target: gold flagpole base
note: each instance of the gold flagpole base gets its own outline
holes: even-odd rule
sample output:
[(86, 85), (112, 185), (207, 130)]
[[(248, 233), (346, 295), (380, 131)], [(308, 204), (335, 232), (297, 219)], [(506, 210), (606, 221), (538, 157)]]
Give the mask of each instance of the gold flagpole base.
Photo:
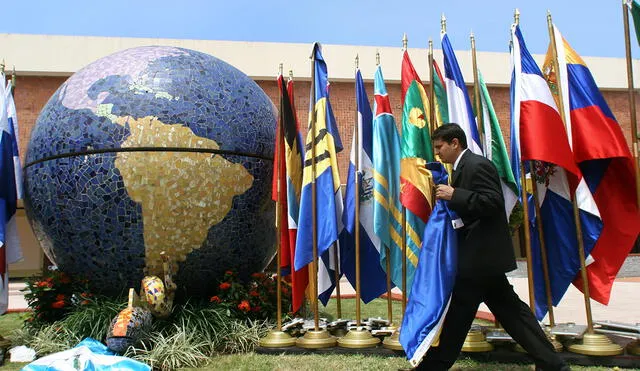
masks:
[(573, 344), (568, 347), (568, 351), (580, 354), (596, 356), (605, 356), (618, 355), (623, 353), (623, 348), (620, 346), (614, 343), (604, 334), (588, 333), (583, 335), (582, 342)]
[(324, 329), (318, 330), (308, 330), (303, 337), (301, 337), (296, 340), (296, 346), (302, 348), (311, 349), (328, 348), (336, 346), (336, 338), (332, 336)]
[(345, 328), (342, 327), (329, 331), (331, 335), (337, 338), (341, 338), (348, 334), (348, 332)]
[(626, 349), (628, 353), (633, 355), (640, 356), (640, 340), (636, 340), (627, 345)]
[(345, 336), (337, 340), (338, 347), (357, 349), (374, 347), (381, 342), (379, 338), (373, 337), (369, 331), (365, 329), (353, 329), (349, 330)]
[(491, 344), (487, 342), (484, 335), (481, 330), (473, 328), (469, 330), (462, 348), (462, 352), (486, 352), (491, 351), (495, 348)]
[(554, 348), (555, 352), (562, 352), (564, 348), (562, 344), (557, 340), (556, 335), (550, 333), (550, 331), (546, 330), (545, 331), (546, 336), (547, 334), (547, 338), (550, 342)]
[(383, 341), (383, 347), (388, 349), (395, 350), (403, 350), (401, 343), (399, 342), (400, 328), (397, 328), (391, 336), (386, 337)]
[(287, 333), (282, 331), (272, 330), (267, 334), (264, 338), (260, 339), (259, 344), (262, 347), (272, 348), (289, 347), (296, 345), (296, 338), (292, 337)]

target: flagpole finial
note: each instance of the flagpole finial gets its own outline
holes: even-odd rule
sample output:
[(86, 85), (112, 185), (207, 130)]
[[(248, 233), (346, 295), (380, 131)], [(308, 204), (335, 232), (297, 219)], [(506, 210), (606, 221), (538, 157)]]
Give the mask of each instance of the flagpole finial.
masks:
[(519, 24), (520, 16), (520, 12), (518, 8), (515, 8), (514, 13), (514, 22), (517, 26)]
[(404, 33), (403, 36), (402, 40), (402, 44), (403, 50), (407, 50), (408, 46), (408, 38), (406, 33)]
[(279, 75), (283, 75), (283, 63), (280, 63), (279, 66)]
[(289, 78), (292, 79), (293, 79), (293, 71), (291, 68), (289, 71)]
[(356, 70), (359, 69), (359, 56), (360, 55), (356, 54), (355, 61), (355, 66)]
[(379, 66), (380, 64), (380, 54), (378, 50), (376, 52), (376, 66)]
[(433, 53), (433, 42), (431, 38), (429, 38), (428, 44), (429, 50), (429, 54), (432, 55)]
[(441, 18), (441, 33), (446, 33), (446, 18), (444, 13), (442, 13)]
[(552, 22), (552, 18), (550, 10), (547, 10), (547, 21), (548, 25), (552, 25), (553, 24)]
[(471, 46), (472, 50), (475, 49), (475, 37), (473, 33), (473, 31), (471, 31), (470, 36)]

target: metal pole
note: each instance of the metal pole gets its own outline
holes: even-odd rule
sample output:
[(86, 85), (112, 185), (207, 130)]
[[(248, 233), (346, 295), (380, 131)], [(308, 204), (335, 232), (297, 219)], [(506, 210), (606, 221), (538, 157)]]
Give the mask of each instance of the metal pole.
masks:
[(312, 178), (311, 182), (312, 194), (312, 249), (313, 255), (312, 270), (314, 286), (313, 295), (314, 327), (314, 331), (319, 331), (318, 293), (318, 284), (317, 280), (318, 268), (317, 224), (317, 200), (316, 177), (316, 149), (315, 145), (316, 131), (316, 109), (315, 105), (316, 101), (315, 86), (315, 47), (311, 59), (311, 100), (310, 104), (312, 105), (310, 126), (311, 134), (311, 166)]
[[(359, 186), (360, 188), (359, 176), (361, 171), (360, 164), (359, 137), (360, 129), (359, 131), (358, 112), (356, 108), (355, 115), (354, 140), (355, 150), (355, 187), (354, 191), (355, 205), (355, 220), (354, 225), (355, 231), (355, 257), (356, 291), (356, 325), (358, 328), (361, 324), (361, 306), (360, 267), (360, 225), (359, 221), (360, 211), (360, 193)], [(355, 62), (356, 72), (359, 67), (359, 58), (356, 54)], [(358, 103), (356, 90), (356, 107)]]
[[(276, 291), (277, 295), (277, 322), (276, 331), (282, 331), (282, 301), (281, 286), (282, 282), (281, 271), (281, 234), (282, 224), (280, 220), (281, 216), (281, 199), (282, 195), (281, 190), (281, 178), (283, 166), (281, 162), (283, 151), (283, 116), (284, 108), (282, 91), (280, 87), (279, 91), (280, 105), (280, 110), (277, 137), (277, 159), (278, 169), (276, 169), (277, 173), (277, 183), (276, 220), (276, 230), (277, 234), (276, 239), (276, 244), (277, 248), (276, 255), (276, 261), (277, 265), (276, 269), (277, 287)], [(282, 77), (283, 68), (283, 64), (280, 62), (279, 69), (279, 73)]]
[(529, 218), (526, 185), (526, 180), (525, 171), (523, 163), (520, 163), (521, 181), (521, 194), (523, 209), (523, 223), (525, 239), (525, 245), (527, 268), (528, 272), (527, 276), (528, 282), (530, 308), (535, 315), (535, 299), (534, 288), (531, 245), (529, 225)]
[(628, 86), (628, 95), (630, 110), (630, 126), (632, 141), (636, 180), (636, 191), (637, 203), (640, 208), (640, 168), (638, 142), (638, 131), (636, 117), (635, 90), (634, 91), (633, 72), (630, 39), (630, 34), (629, 19), (627, 5), (627, 1), (624, 0), (622, 5), (623, 11), (624, 28), (625, 36), (626, 62)]
[[(541, 256), (544, 279), (546, 294), (546, 298), (550, 324), (551, 328), (555, 326), (554, 312), (552, 300), (550, 280), (549, 274), (548, 261), (546, 250), (546, 246), (544, 238), (544, 231), (541, 210), (537, 192), (537, 184), (536, 180), (532, 178), (532, 192), (534, 201), (536, 217), (536, 222), (540, 244)], [(530, 167), (534, 169), (534, 161), (530, 161)]]
[(472, 60), (474, 79), (474, 99), (476, 107), (477, 127), (480, 137), (481, 142), (480, 144), (482, 147), (485, 154), (486, 152), (486, 148), (485, 137), (483, 127), (483, 110), (481, 102), (480, 93), (479, 81), (476, 58), (476, 53), (475, 38), (472, 32), (470, 38), (471, 44)]
[[(581, 267), (581, 275), (583, 282), (583, 291), (585, 307), (587, 319), (587, 333), (591, 334), (594, 333), (593, 327), (592, 314), (590, 302), (589, 285), (585, 262), (584, 245), (582, 237), (582, 231), (576, 195), (574, 193), (572, 202), (573, 208), (574, 219), (576, 226), (576, 234), (578, 245), (579, 255)], [(559, 107), (561, 114), (561, 118), (566, 127), (562, 89), (556, 44), (555, 35), (551, 14), (548, 12), (547, 17), (548, 28), (552, 47), (553, 63), (557, 78), (556, 85), (560, 99), (558, 99)]]

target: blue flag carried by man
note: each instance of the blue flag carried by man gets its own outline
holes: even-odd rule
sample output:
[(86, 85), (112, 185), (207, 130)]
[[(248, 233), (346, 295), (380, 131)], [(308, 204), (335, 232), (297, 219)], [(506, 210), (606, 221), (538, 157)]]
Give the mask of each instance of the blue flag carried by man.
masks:
[[(453, 221), (458, 219), (457, 214), (448, 208), (446, 201), (437, 200), (424, 231), (423, 241), (411, 291), (401, 327), (400, 342), (410, 362), (414, 366), (418, 365), (428, 350), (434, 343), (438, 337), (448, 309), (455, 281), (457, 269), (457, 233), (453, 226)], [(438, 162), (427, 163), (427, 167), (432, 173), (435, 184), (448, 184), (448, 174), (443, 164)]]
[[(380, 264), (380, 240), (374, 232), (373, 163), (373, 131), (372, 124), (373, 118), (361, 73), (359, 68), (356, 73), (356, 96), (358, 115), (358, 147), (355, 146), (356, 142), (354, 137), (346, 187), (345, 202), (345, 208), (342, 218), (345, 230), (340, 239), (342, 270), (354, 288), (356, 283), (355, 260), (355, 227), (359, 225), (361, 275), (360, 280), (361, 298), (366, 304), (386, 292), (386, 275)], [(359, 223), (355, 221), (356, 195), (355, 189), (356, 165), (356, 156), (359, 163), (358, 169), (359, 185)]]

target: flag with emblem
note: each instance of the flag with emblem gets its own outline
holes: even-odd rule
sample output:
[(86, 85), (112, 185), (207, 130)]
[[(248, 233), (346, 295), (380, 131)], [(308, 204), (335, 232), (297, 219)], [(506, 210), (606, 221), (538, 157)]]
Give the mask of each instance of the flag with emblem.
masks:
[[(340, 239), (342, 269), (352, 286), (356, 288), (356, 258), (355, 254), (356, 234), (355, 228), (359, 228), (360, 282), (360, 292), (361, 298), (366, 304), (386, 292), (386, 274), (380, 265), (381, 255), (381, 241), (374, 232), (373, 165), (373, 143), (372, 113), (360, 70), (357, 68), (355, 80), (357, 112), (357, 147), (355, 134), (353, 139), (345, 193), (344, 212), (342, 218), (345, 230)], [(356, 175), (359, 179), (359, 194), (356, 200)], [(359, 202), (359, 220), (356, 220), (356, 202)]]
[[(584, 61), (571, 47), (554, 24), (555, 39), (560, 73), (556, 73), (553, 68), (551, 48), (547, 53), (543, 71), (552, 87), (556, 85), (559, 77), (561, 82), (565, 121), (575, 160), (579, 167), (598, 208), (602, 219), (603, 227), (599, 238), (591, 253), (592, 263), (587, 266), (590, 297), (604, 304), (608, 304), (614, 279), (639, 235), (640, 231), (640, 217), (634, 185), (635, 179), (634, 161), (621, 128), (599, 90), (594, 79)], [(574, 285), (582, 290), (583, 286), (579, 275)]]
[[(331, 254), (333, 244), (337, 242), (342, 226), (341, 217), (343, 209), (337, 160), (337, 152), (343, 149), (329, 100), (329, 88), (327, 66), (323, 58), (320, 43), (314, 43), (313, 50), (314, 59), (313, 80), (310, 104), (309, 127), (306, 141), (300, 207), (294, 264), (295, 270), (299, 270), (313, 261), (312, 219), (314, 211), (316, 216), (317, 246), (319, 259), (318, 270), (318, 292), (321, 299), (328, 299), (335, 283), (332, 273), (340, 259), (325, 254)], [(312, 210), (312, 181), (316, 184), (316, 210)], [(315, 160), (315, 179), (313, 179), (312, 164)], [(314, 122), (315, 131), (311, 129)], [(315, 153), (315, 159), (311, 158)]]
[[(402, 130), (400, 176), (401, 188), (400, 201), (406, 209), (407, 257), (407, 293), (409, 293), (418, 259), (424, 228), (431, 212), (433, 190), (431, 173), (426, 168), (426, 163), (434, 160), (433, 151), (428, 119), (428, 101), (422, 84), (406, 50), (403, 55), (401, 75), (403, 96)], [(402, 276), (392, 276), (394, 284), (402, 289)]]
[(386, 273), (392, 277), (392, 282), (401, 282), (402, 278), (401, 264), (402, 260), (402, 206), (400, 202), (400, 159), (401, 155), (400, 140), (386, 87), (384, 81), (381, 67), (378, 65), (374, 77), (374, 115), (373, 122), (373, 163), (374, 227), (375, 232), (381, 242), (380, 261), (382, 268), (386, 270), (386, 264), (389, 259), (390, 271)]

